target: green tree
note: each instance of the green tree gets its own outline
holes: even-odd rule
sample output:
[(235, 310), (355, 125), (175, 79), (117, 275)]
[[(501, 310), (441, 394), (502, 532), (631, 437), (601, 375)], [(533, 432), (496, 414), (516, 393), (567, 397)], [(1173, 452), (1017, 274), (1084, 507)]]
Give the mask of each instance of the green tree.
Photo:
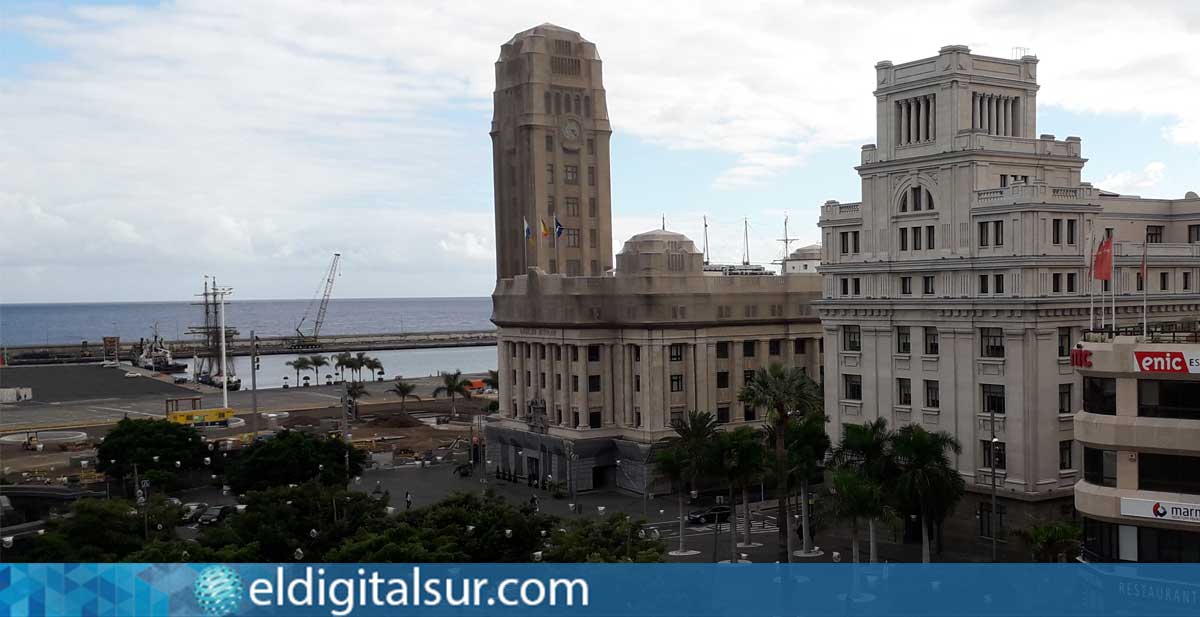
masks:
[(338, 353), (334, 358), (333, 364), (339, 375), (339, 380), (345, 381), (345, 371), (348, 369), (352, 369), (353, 355), (349, 351)]
[(294, 360), (286, 362), (286, 365), (291, 367), (295, 370), (296, 376), (295, 386), (300, 386), (300, 372), (311, 369), (309, 357), (301, 356)]
[(452, 373), (446, 372), (442, 373), (442, 384), (436, 387), (433, 391), (432, 396), (436, 398), (443, 395), (449, 396), (451, 403), (451, 416), (457, 416), (455, 404), (456, 397), (461, 397), (465, 399), (471, 399), (471, 394), (469, 388), (470, 383), (469, 380), (463, 379), (461, 370), (457, 370)]
[(788, 418), (794, 413), (803, 415), (811, 411), (820, 410), (822, 403), (819, 387), (798, 368), (785, 368), (775, 362), (766, 367), (757, 369), (751, 379), (741, 389), (738, 397), (740, 401), (758, 407), (769, 409), (769, 421), (776, 434), (784, 437), (774, 440), (775, 467), (779, 504), (779, 540), (780, 562), (791, 562), (792, 553), (789, 548), (791, 524), (788, 508), (788, 453), (786, 439)]
[(104, 438), (97, 449), (97, 469), (116, 479), (131, 477), (137, 464), (139, 474), (146, 474), (156, 470), (173, 474), (177, 472), (200, 468), (208, 451), (199, 433), (194, 427), (158, 419), (126, 419), (121, 420)]
[(1082, 538), (1082, 530), (1075, 522), (1064, 520), (1055, 520), (1036, 523), (1027, 528), (1016, 530), (1015, 535), (1022, 540), (1030, 551), (1033, 561), (1046, 563), (1061, 562), (1065, 561), (1078, 552)]
[[(751, 542), (751, 518), (749, 492), (750, 486), (760, 479), (768, 467), (769, 453), (764, 442), (762, 433), (749, 426), (741, 426), (732, 431), (720, 433), (717, 442), (721, 453), (719, 461), (729, 485), (731, 507), (735, 507), (734, 491), (740, 488), (743, 508), (743, 543), (748, 546)], [(731, 520), (731, 564), (737, 560), (735, 536), (736, 532), (732, 526), (735, 515)]]
[(371, 396), (364, 383), (360, 381), (354, 381), (346, 385), (346, 396), (350, 399), (353, 417), (357, 419), (359, 416), (359, 399)]
[(834, 471), (830, 477), (830, 507), (833, 515), (841, 519), (849, 520), (853, 563), (860, 563), (859, 541), (859, 523), (864, 520), (875, 520), (884, 516), (886, 507), (882, 487), (857, 470), (842, 468)]
[(499, 374), (497, 370), (487, 370), (487, 376), (483, 378), (483, 381), (486, 386), (497, 391), (499, 390)]
[(671, 480), (678, 496), (679, 532), (679, 547), (676, 551), (680, 554), (686, 554), (685, 541), (686, 512), (684, 508), (684, 494), (687, 490), (687, 477), (688, 466), (686, 452), (676, 441), (658, 450), (655, 456), (655, 465), (659, 473)]
[(421, 400), (420, 396), (414, 394), (416, 388), (415, 384), (398, 379), (389, 391), (393, 393), (399, 397), (401, 404), (401, 413), (405, 413), (406, 400), (410, 398)]
[[(893, 432), (887, 427), (886, 419), (879, 418), (864, 424), (845, 424), (842, 439), (833, 451), (831, 459), (835, 467), (855, 470), (880, 487), (892, 486), (897, 473), (895, 458), (892, 451)], [(871, 563), (877, 562), (876, 518), (868, 518), (869, 559)]]
[(27, 548), (18, 549), (15, 561), (42, 562), (112, 562), (119, 561), (142, 548), (148, 535), (150, 539), (167, 540), (174, 538), (174, 530), (180, 515), (179, 509), (158, 498), (145, 505), (145, 514), (129, 501), (117, 499), (82, 499), (73, 503), (67, 515), (50, 520), (45, 534), (31, 538)]
[(686, 519), (683, 496), (690, 486), (694, 487), (696, 479), (711, 466), (713, 441), (719, 427), (713, 415), (704, 411), (692, 410), (684, 417), (672, 422), (672, 427), (676, 434), (667, 440), (665, 447), (658, 452), (656, 462), (658, 469), (677, 483), (679, 498), (679, 553), (686, 553), (684, 542)]
[(918, 425), (906, 425), (897, 431), (893, 440), (893, 447), (899, 472), (895, 481), (896, 492), (905, 510), (918, 515), (922, 536), (922, 559), (924, 563), (930, 563), (930, 526), (944, 519), (961, 498), (965, 490), (965, 483), (950, 461), (948, 453), (961, 454), (961, 445), (953, 435), (943, 431), (931, 432)]
[(549, 542), (550, 546), (543, 552), (542, 561), (568, 563), (617, 563), (621, 562), (654, 563), (662, 561), (665, 550), (665, 542), (651, 538), (645, 529), (643, 520), (634, 519), (623, 513), (611, 513), (601, 519), (575, 518), (565, 522), (563, 526), (552, 532)]
[(320, 374), (320, 369), (329, 365), (329, 361), (325, 356), (319, 355), (313, 355), (308, 357), (309, 369), (314, 372), (314, 385), (321, 385)]
[[(802, 549), (804, 553), (811, 553), (813, 549), (810, 504), (810, 490), (811, 480), (819, 471), (831, 444), (825, 428), (827, 417), (819, 411), (811, 412), (794, 418), (789, 421), (787, 431), (787, 442), (789, 486), (798, 486), (800, 490), (801, 526)], [(775, 431), (768, 429), (768, 436), (773, 439)]]
[[(350, 447), (342, 440), (311, 434), (285, 430), (277, 434), (271, 439), (254, 443), (229, 465), (226, 475), (229, 485), (238, 494), (292, 484), (302, 484), (314, 478), (323, 484), (345, 486), (351, 477), (361, 475), (367, 455), (360, 450)], [(348, 448), (349, 452), (349, 472), (346, 466)]]
[(367, 368), (367, 362), (371, 359), (366, 352), (356, 352), (353, 359), (352, 369), (355, 371), (355, 379), (361, 382), (361, 373), (364, 368)]

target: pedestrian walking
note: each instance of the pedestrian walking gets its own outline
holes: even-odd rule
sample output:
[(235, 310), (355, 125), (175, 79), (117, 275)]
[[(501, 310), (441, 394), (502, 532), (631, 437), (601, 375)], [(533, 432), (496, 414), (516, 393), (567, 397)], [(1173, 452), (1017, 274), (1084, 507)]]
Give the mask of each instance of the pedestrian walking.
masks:
[(413, 499), (410, 491), (406, 491), (405, 495), (406, 511), (411, 509)]

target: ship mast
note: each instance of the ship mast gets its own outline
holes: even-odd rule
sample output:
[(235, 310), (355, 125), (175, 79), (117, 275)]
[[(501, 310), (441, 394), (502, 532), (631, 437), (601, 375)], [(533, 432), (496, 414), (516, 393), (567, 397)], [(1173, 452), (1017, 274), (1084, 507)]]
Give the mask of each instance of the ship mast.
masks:
[(709, 265), (710, 261), (709, 247), (708, 230), (707, 218), (706, 216), (703, 217), (704, 235), (704, 265)]
[(748, 218), (744, 218), (744, 246), (743, 265), (746, 266), (750, 265), (750, 256), (748, 238)]

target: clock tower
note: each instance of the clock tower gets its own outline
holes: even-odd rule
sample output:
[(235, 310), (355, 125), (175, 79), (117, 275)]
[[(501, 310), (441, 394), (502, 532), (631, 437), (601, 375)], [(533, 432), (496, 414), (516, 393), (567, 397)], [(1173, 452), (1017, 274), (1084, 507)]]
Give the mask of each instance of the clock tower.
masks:
[(610, 127), (602, 81), (601, 61), (594, 44), (582, 38), (579, 33), (546, 23), (518, 34), (502, 46), (496, 69), (492, 130), (497, 272), (498, 280), (524, 274), (529, 267), (538, 267), (547, 273), (574, 276), (600, 276), (613, 267), (609, 155)]

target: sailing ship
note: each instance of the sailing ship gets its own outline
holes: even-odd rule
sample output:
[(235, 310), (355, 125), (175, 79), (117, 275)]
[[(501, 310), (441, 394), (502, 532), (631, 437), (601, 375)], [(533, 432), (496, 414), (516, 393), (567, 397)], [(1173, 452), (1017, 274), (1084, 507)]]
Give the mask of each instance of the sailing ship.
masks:
[(184, 372), (188, 369), (186, 364), (174, 361), (173, 355), (163, 339), (158, 334), (157, 322), (154, 327), (153, 335), (151, 340), (140, 339), (138, 346), (139, 352), (134, 363), (141, 368), (158, 372), (171, 374)]
[(206, 276), (201, 302), (195, 305), (204, 307), (204, 325), (189, 327), (188, 333), (202, 338), (202, 342), (198, 346), (193, 363), (193, 379), (197, 382), (219, 388), (223, 386), (230, 390), (240, 390), (241, 380), (237, 376), (232, 362), (222, 362), (222, 337), (227, 340), (238, 335), (237, 329), (226, 326), (222, 332), (219, 304), (222, 300), (214, 278), (211, 284)]

